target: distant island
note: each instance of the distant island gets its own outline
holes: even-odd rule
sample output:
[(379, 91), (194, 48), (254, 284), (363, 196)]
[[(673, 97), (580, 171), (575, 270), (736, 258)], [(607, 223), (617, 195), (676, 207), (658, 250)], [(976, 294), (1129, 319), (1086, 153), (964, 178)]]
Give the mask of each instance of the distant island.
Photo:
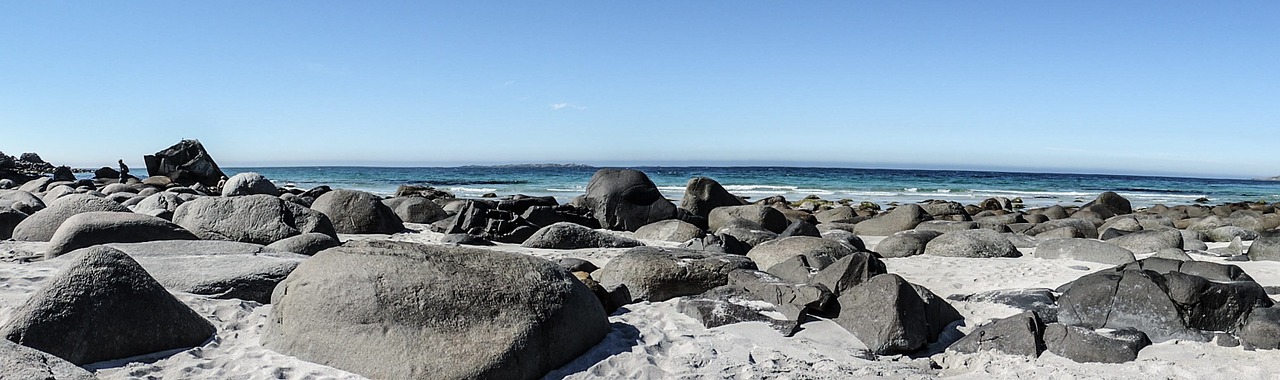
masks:
[(1275, 176), (1273, 177), (1268, 177), (1256, 178), (1257, 180), (1268, 181), (1280, 181), (1280, 176)]
[(571, 163), (564, 164), (558, 163), (530, 163), (526, 164), (512, 164), (490, 165), (471, 165), (459, 166), (462, 168), (594, 168), (594, 166), (581, 164)]

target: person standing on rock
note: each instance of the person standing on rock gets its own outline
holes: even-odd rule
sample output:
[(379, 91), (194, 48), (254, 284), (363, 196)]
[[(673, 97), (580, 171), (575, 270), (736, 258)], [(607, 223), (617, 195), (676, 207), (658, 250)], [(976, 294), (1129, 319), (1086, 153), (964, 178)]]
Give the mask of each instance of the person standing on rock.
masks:
[(121, 158), (119, 161), (118, 159), (119, 169), (119, 183), (126, 183), (128, 176), (129, 167), (126, 165)]

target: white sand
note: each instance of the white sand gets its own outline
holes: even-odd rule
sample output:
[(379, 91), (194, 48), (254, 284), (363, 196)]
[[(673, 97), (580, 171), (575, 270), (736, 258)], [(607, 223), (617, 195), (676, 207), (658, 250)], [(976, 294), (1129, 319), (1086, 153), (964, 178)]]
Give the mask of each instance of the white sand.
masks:
[[(832, 322), (819, 319), (805, 323), (794, 337), (785, 337), (762, 323), (748, 323), (708, 329), (674, 310), (676, 301), (632, 304), (610, 317), (613, 330), (604, 341), (576, 361), (550, 374), (548, 378), (763, 378), (808, 379), (886, 378), (1057, 379), (1109, 378), (1125, 379), (1204, 378), (1260, 379), (1280, 377), (1280, 351), (1246, 351), (1241, 348), (1224, 348), (1211, 343), (1170, 341), (1143, 349), (1137, 361), (1121, 364), (1081, 364), (1047, 353), (1037, 359), (990, 353), (963, 355), (946, 353), (927, 358), (884, 357), (873, 359), (859, 340)], [(363, 377), (269, 351), (259, 346), (260, 331), (270, 305), (234, 300), (219, 300), (183, 293), (174, 294), (218, 327), (217, 336), (201, 347), (142, 358), (131, 363), (127, 360), (90, 366), (103, 379), (163, 378), (169, 379), (358, 379)], [(1010, 288), (1055, 287), (1108, 265), (1067, 260), (1045, 260), (1028, 257), (1013, 259), (971, 259), (920, 256), (885, 260), (889, 270), (942, 296)], [(12, 260), (44, 249), (41, 243), (0, 242), (0, 323), (6, 322), (19, 304), (59, 269), (59, 261), (18, 263)], [(602, 266), (626, 249), (542, 250), (502, 244), (492, 248), (549, 258), (578, 257)], [(1018, 313), (1015, 309), (995, 304), (950, 301), (967, 318), (960, 331), (968, 332), (981, 322)], [(1280, 286), (1280, 262), (1239, 262), (1240, 266), (1264, 286)], [(343, 239), (375, 238), (437, 243), (441, 235), (429, 232), (385, 236), (353, 235)], [(1194, 256), (1198, 260), (1223, 262), (1217, 258)], [(865, 237), (871, 247), (880, 239)], [(943, 368), (930, 370), (931, 360)], [(675, 243), (647, 242), (656, 245), (671, 246)]]

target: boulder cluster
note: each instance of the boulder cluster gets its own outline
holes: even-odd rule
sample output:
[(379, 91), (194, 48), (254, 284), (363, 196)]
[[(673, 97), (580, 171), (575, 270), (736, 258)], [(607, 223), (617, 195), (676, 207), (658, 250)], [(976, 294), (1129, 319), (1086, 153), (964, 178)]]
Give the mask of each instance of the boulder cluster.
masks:
[[(603, 168), (590, 179), (584, 194), (563, 205), (550, 197), (513, 196), (497, 199), (462, 199), (432, 188), (404, 186), (391, 198), (347, 189), (279, 187), (257, 172), (226, 177), (198, 141), (187, 140), (146, 158), (150, 178), (123, 181), (105, 174), (92, 181), (39, 176), (0, 190), (0, 239), (47, 243), (41, 256), (25, 260), (59, 260), (63, 269), (15, 310), (0, 332), (0, 355), (4, 370), (60, 374), (55, 378), (87, 378), (76, 366), (201, 345), (219, 333), (211, 323), (174, 297), (170, 291), (272, 304), (260, 342), (271, 350), (374, 378), (537, 378), (574, 360), (611, 332), (608, 315), (630, 303), (673, 301), (679, 311), (709, 327), (762, 321), (788, 337), (817, 316), (836, 322), (878, 355), (992, 351), (1035, 357), (1046, 351), (1080, 362), (1133, 361), (1144, 346), (1172, 339), (1235, 342), (1258, 348), (1280, 349), (1280, 314), (1264, 288), (1238, 267), (1192, 260), (1197, 255), (1243, 260), (1280, 260), (1280, 214), (1269, 204), (1185, 205), (1134, 210), (1123, 196), (1108, 192), (1083, 205), (1022, 209), (1019, 199), (991, 198), (972, 206), (938, 200), (890, 207), (806, 199), (794, 203), (777, 196), (750, 203), (709, 178), (691, 178), (679, 205), (665, 198), (644, 172)], [(1114, 265), (1053, 289), (1019, 289), (944, 297), (887, 270), (892, 260), (917, 254), (979, 261), (1022, 257), (1026, 251), (1041, 259), (1068, 259)], [(550, 260), (477, 248), (497, 242), (537, 249), (625, 248), (602, 268), (581, 259)], [(1025, 311), (960, 333), (964, 318), (950, 301), (1002, 303)], [(397, 234), (413, 227), (444, 233), (438, 246), (379, 239), (347, 239), (349, 234)], [(870, 250), (860, 236), (885, 236)], [(1209, 250), (1206, 241), (1232, 243), (1224, 249)], [(0, 169), (11, 168), (13, 159), (0, 154)]]

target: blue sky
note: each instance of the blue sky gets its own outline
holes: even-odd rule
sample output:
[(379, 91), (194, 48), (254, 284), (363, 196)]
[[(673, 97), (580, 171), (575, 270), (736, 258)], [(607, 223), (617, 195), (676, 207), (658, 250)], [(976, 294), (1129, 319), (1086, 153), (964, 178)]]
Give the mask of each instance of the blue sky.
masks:
[(687, 165), (766, 164), (901, 168), (996, 169), (1041, 171), (1246, 177), (1280, 174), (1280, 158), (1275, 149), (1280, 113), (1280, 2), (908, 1), (770, 2), (755, 1), (601, 2), (250, 2), (246, 1), (160, 2), (0, 2), (0, 152), (36, 151), (51, 162), (83, 166), (108, 166), (121, 156), (141, 167), (141, 158), (185, 138), (199, 138), (223, 166), (343, 164), (396, 166), (542, 162)]

